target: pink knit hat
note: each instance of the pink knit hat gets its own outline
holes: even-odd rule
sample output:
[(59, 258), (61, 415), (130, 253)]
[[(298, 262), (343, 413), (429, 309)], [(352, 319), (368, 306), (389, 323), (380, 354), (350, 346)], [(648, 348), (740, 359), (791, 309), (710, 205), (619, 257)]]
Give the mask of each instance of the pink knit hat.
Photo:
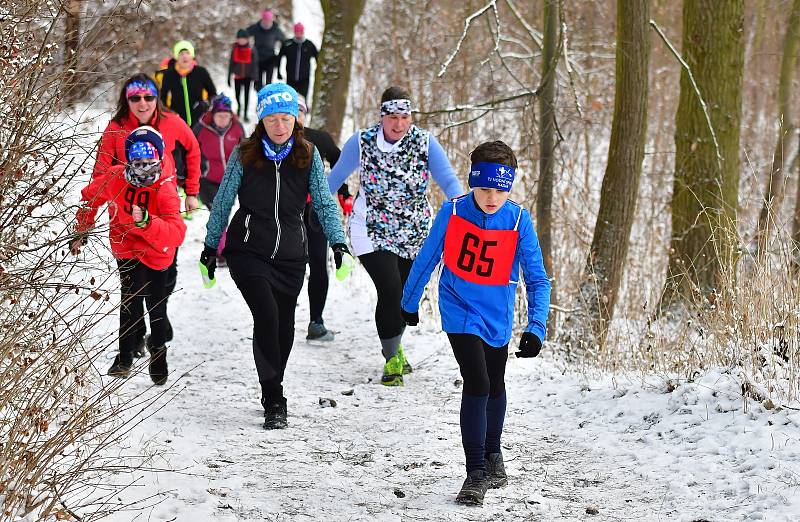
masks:
[(304, 33), (304, 27), (302, 23), (298, 22), (293, 25), (295, 37), (299, 37), (297, 38), (303, 37)]

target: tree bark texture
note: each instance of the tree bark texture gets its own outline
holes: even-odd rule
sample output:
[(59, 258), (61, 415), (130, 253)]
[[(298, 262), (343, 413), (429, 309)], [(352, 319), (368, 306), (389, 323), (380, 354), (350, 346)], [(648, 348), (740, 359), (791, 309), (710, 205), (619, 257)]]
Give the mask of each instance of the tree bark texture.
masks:
[(783, 44), (783, 52), (780, 72), (778, 96), (778, 116), (779, 130), (770, 174), (764, 193), (764, 201), (759, 218), (755, 237), (758, 255), (766, 251), (771, 230), (775, 228), (774, 215), (779, 213), (785, 190), (784, 184), (786, 179), (785, 168), (790, 139), (796, 128), (791, 110), (791, 96), (800, 45), (800, 0), (794, 0), (788, 22)]
[(687, 303), (697, 296), (695, 290), (704, 296), (719, 288), (723, 275), (732, 269), (738, 244), (736, 237), (736, 218), (740, 168), (739, 151), (744, 55), (744, 0), (685, 0), (683, 8), (683, 56), (693, 74), (701, 96), (707, 105), (712, 127), (719, 145), (719, 156), (699, 98), (686, 70), (682, 70), (675, 136), (676, 152), (672, 202), (672, 235), (669, 256), (668, 275), (662, 305)]
[(315, 75), (314, 103), (311, 109), (312, 118), (311, 123), (314, 127), (324, 129), (338, 142), (346, 109), (351, 70), (354, 32), (364, 7), (365, 0), (321, 0), (324, 16), (325, 28)]
[(63, 64), (65, 75), (64, 93), (67, 99), (73, 98), (76, 93), (77, 82), (79, 77), (77, 69), (78, 65), (80, 37), (80, 17), (82, 0), (68, 0), (64, 5), (66, 17), (66, 24), (64, 36), (64, 49)]
[[(554, 181), (555, 119), (556, 77), (559, 9), (557, 0), (544, 0), (544, 26), (542, 64), (542, 85), (539, 101), (540, 116), (539, 121), (540, 149), (539, 172), (539, 184), (536, 205), (536, 225), (545, 268), (552, 281), (551, 302), (556, 303), (557, 278), (553, 267), (552, 222), (552, 208)], [(551, 319), (548, 330), (551, 335), (555, 333)]]
[(587, 262), (584, 282), (581, 288), (583, 303), (588, 312), (596, 342), (604, 343), (608, 323), (612, 317), (624, 268), (635, 212), (647, 131), (648, 68), (651, 44), (649, 36), (650, 0), (617, 0), (617, 30), (615, 99), (607, 167), (603, 179), (600, 202), (591, 249)]

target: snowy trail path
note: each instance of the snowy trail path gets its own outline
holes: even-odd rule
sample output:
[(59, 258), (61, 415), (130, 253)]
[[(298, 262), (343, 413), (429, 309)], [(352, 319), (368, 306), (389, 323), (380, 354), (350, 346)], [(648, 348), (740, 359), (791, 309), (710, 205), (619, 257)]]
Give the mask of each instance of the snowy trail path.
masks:
[[(143, 471), (119, 477), (135, 483), (122, 496), (123, 503), (152, 496), (141, 513), (119, 512), (111, 520), (205, 521), (294, 520), (728, 520), (740, 519), (799, 520), (800, 504), (797, 499), (798, 424), (790, 419), (768, 436), (755, 429), (775, 417), (747, 417), (755, 441), (777, 436), (785, 443), (776, 450), (761, 448), (755, 456), (737, 437), (743, 413), (716, 413), (699, 391), (693, 403), (689, 387), (668, 394), (610, 385), (610, 378), (590, 388), (575, 376), (562, 374), (550, 359), (509, 359), (507, 378), (509, 405), (503, 442), (510, 484), (501, 490), (489, 490), (484, 508), (461, 507), (453, 502), (464, 476), (458, 419), (460, 393), (458, 369), (444, 335), (436, 331), (430, 319), (423, 329), (407, 329), (405, 344), (415, 370), (403, 388), (391, 389), (378, 384), (382, 362), (372, 319), (375, 296), (365, 271), (359, 269), (346, 284), (331, 280), (325, 323), (339, 334), (333, 343), (313, 346), (305, 342), (308, 308), (304, 290), (297, 310), (296, 337), (285, 380), (290, 428), (264, 432), (259, 388), (251, 353), (251, 316), (226, 270), (221, 269), (216, 288), (204, 291), (196, 267), (204, 231), (205, 214), (190, 222), (187, 243), (180, 251), (179, 290), (169, 303), (177, 337), (170, 351), (171, 384), (183, 375), (166, 395), (175, 397), (134, 432), (127, 454), (163, 449), (167, 461), (157, 460), (152, 466), (176, 470), (157, 473)], [(147, 374), (132, 377), (128, 393), (150, 393)], [(319, 398), (334, 398), (338, 407), (321, 407)], [(600, 510), (594, 517), (585, 512), (590, 505)], [(779, 464), (769, 469), (767, 459)]]

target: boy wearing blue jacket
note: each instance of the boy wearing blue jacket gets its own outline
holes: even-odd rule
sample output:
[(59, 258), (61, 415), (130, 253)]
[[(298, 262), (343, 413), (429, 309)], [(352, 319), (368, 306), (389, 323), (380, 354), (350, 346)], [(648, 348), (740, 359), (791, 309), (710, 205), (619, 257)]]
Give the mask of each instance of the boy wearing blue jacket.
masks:
[(517, 165), (513, 151), (502, 141), (481, 143), (471, 154), (470, 193), (444, 203), (412, 267), (404, 288), (401, 313), (409, 326), (417, 326), (419, 301), (432, 272), (441, 261), (443, 265), (439, 283), (439, 306), (443, 330), (447, 333), (463, 379), (460, 421), (466, 463), (467, 477), (456, 499), (458, 503), (481, 505), (487, 489), (504, 486), (507, 482), (500, 442), (506, 407), (504, 375), (513, 324), (515, 297), (521, 266), (528, 299), (528, 324), (521, 337), (517, 357), (534, 357), (538, 355), (545, 337), (551, 285), (544, 268), (540, 247), (529, 212), (508, 198)]

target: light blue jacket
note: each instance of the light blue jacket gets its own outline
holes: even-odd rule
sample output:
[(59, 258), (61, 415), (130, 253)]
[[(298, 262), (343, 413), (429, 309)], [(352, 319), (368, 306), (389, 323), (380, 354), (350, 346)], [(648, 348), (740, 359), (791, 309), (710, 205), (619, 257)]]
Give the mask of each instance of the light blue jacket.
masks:
[(510, 284), (504, 286), (486, 285), (469, 282), (455, 275), (450, 269), (443, 265), (439, 283), (439, 305), (443, 331), (450, 333), (467, 333), (479, 336), (490, 346), (499, 347), (506, 345), (511, 339), (514, 317), (515, 297), (521, 266), (528, 299), (528, 322), (525, 331), (534, 333), (540, 339), (544, 339), (549, 308), (551, 284), (543, 265), (542, 255), (537, 236), (529, 212), (509, 199), (495, 214), (487, 214), (478, 208), (473, 195), (469, 193), (452, 201), (445, 202), (437, 215), (430, 232), (413, 264), (405, 286), (401, 305), (404, 310), (414, 312), (418, 310), (420, 299), (431, 274), (442, 259), (446, 231), (455, 205), (458, 216), (481, 228), (492, 230), (513, 230), (519, 218), (519, 237), (513, 261)]

